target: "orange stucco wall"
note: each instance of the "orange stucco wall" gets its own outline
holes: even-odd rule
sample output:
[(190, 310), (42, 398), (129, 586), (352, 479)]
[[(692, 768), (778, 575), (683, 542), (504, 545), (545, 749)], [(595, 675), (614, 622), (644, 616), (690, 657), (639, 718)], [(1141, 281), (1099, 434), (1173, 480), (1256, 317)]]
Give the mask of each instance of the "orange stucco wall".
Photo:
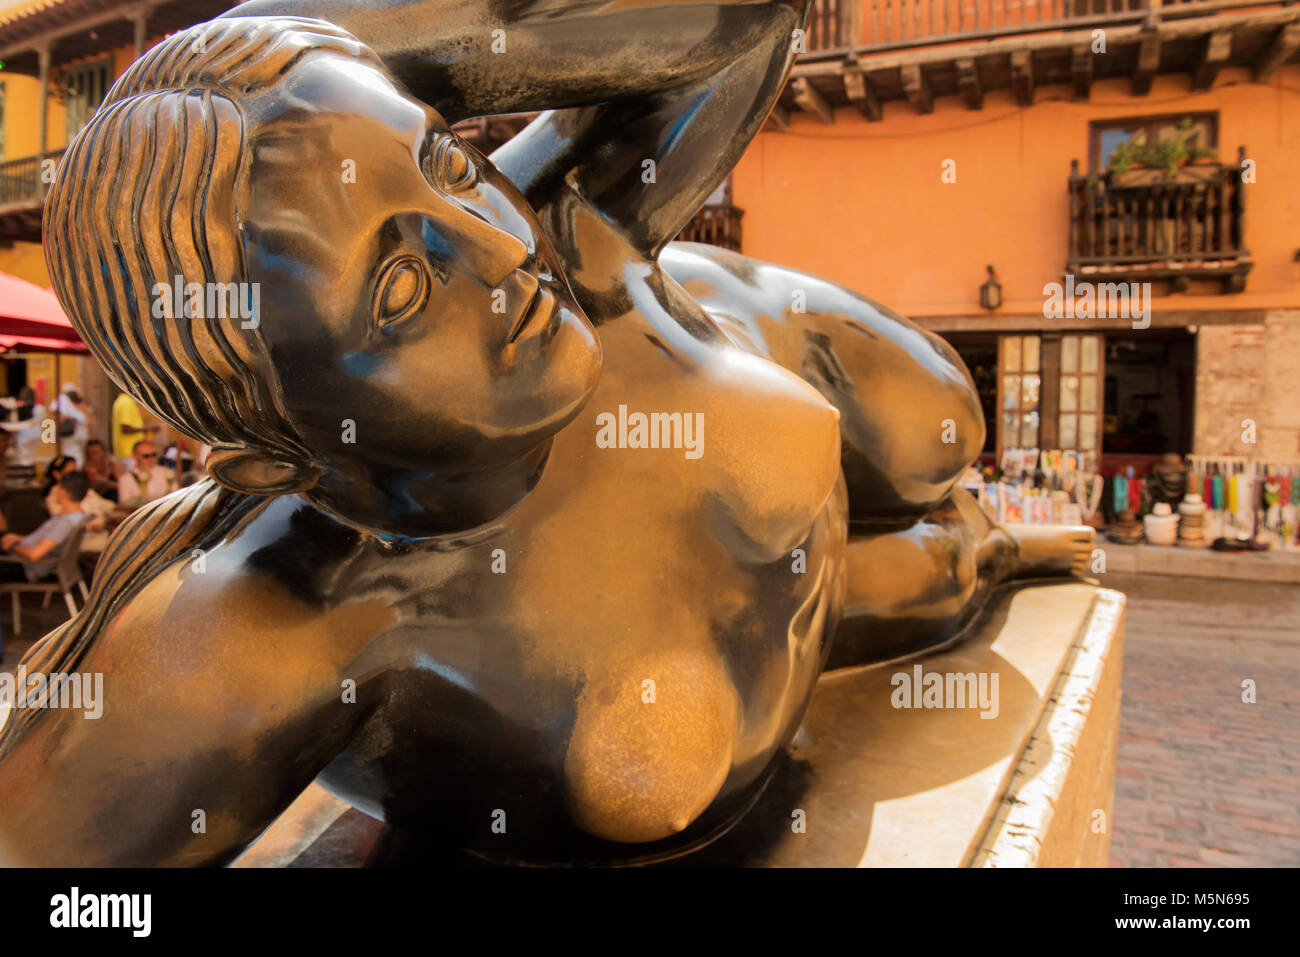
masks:
[[(746, 254), (814, 272), (851, 286), (911, 316), (979, 315), (978, 290), (991, 263), (1003, 284), (1004, 314), (1041, 314), (1044, 283), (1061, 280), (1068, 252), (1067, 181), (1073, 157), (1087, 170), (1090, 121), (1195, 111), (1219, 111), (1219, 160), (1234, 163), (1239, 144), (1256, 163), (1257, 181), (1246, 194), (1246, 244), (1255, 262), (1244, 293), (1159, 296), (1156, 310), (1210, 310), (1300, 307), (1300, 265), (1293, 261), (1300, 240), (1300, 66), (1286, 66), (1267, 85), (1250, 83), (1246, 70), (1223, 70), (1212, 91), (1191, 95), (1186, 76), (1158, 76), (1149, 97), (1132, 97), (1128, 80), (1097, 82), (1089, 102), (1072, 102), (1069, 87), (1040, 87), (1033, 106), (1021, 109), (1007, 91), (987, 94), (983, 110), (970, 112), (956, 96), (936, 100), (934, 114), (918, 115), (908, 103), (886, 103), (883, 123), (868, 123), (853, 109), (838, 109), (833, 126), (801, 114), (792, 117), (790, 132), (762, 132), (735, 169), (733, 201), (744, 210), (742, 249)], [(946, 159), (956, 161), (956, 183), (940, 181)]]

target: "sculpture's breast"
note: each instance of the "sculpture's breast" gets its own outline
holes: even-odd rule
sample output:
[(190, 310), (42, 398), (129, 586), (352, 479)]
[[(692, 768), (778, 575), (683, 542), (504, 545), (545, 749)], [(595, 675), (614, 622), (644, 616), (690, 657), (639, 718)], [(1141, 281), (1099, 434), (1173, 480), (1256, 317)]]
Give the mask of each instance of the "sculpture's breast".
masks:
[[(598, 856), (611, 854), (605, 842), (636, 845), (626, 855), (690, 840), (745, 802), (770, 759), (793, 731), (816, 679), (839, 609), (844, 503), (835, 489), (837, 417), (807, 386), (780, 370), (756, 381), (736, 374), (752, 356), (722, 356), (720, 369), (691, 368), (643, 335), (603, 328), (608, 370), (587, 409), (558, 436), (538, 487), (511, 515), (451, 548), (413, 551), (385, 564), (383, 575), (407, 581), (393, 648), (401, 661), (390, 697), (365, 735), (329, 775), (337, 787), (397, 823), (459, 840), (481, 834), (484, 848), (529, 858), (570, 851), (559, 835)], [(516, 823), (503, 836), (490, 829), (497, 810)], [(808, 459), (774, 458), (769, 450), (783, 445)]]

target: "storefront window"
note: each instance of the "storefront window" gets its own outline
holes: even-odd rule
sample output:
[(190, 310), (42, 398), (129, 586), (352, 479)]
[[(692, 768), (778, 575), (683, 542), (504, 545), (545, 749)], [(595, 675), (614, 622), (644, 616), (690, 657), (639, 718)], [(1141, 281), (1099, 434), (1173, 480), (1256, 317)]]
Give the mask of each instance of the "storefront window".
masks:
[(1060, 385), (1058, 409), (1058, 443), (1063, 450), (1100, 451), (1100, 437), (1102, 433), (1099, 420), (1101, 413), (1100, 400), (1102, 381), (1102, 336), (1093, 334), (1066, 334), (1061, 339)]
[(1039, 446), (1041, 377), (1040, 368), (1040, 341), (1037, 334), (1027, 335), (1004, 335), (999, 338), (1000, 392), (999, 397), (998, 448), (1035, 448)]

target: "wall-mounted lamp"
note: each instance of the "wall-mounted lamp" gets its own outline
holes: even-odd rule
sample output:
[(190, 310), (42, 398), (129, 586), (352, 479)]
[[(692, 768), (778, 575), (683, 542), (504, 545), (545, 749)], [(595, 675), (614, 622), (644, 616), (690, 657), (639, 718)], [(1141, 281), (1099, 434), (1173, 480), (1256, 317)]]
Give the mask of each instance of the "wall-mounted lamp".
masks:
[(1002, 289), (992, 266), (986, 266), (989, 278), (980, 286), (980, 304), (983, 308), (992, 310), (999, 308), (1002, 303)]

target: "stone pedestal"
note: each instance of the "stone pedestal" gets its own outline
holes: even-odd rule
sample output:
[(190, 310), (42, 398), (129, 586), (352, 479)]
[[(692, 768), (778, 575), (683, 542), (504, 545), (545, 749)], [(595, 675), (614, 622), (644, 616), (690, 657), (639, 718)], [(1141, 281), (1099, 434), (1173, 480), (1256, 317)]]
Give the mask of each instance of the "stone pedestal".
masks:
[[(1103, 866), (1107, 865), (1120, 701), (1124, 599), (1120, 593), (1075, 581), (1005, 590), (965, 641), (951, 650), (906, 663), (833, 673), (822, 677), (795, 745), (755, 806), (731, 832), (702, 851), (668, 866)], [(383, 827), (312, 786), (235, 866), (359, 865), (368, 860)]]

